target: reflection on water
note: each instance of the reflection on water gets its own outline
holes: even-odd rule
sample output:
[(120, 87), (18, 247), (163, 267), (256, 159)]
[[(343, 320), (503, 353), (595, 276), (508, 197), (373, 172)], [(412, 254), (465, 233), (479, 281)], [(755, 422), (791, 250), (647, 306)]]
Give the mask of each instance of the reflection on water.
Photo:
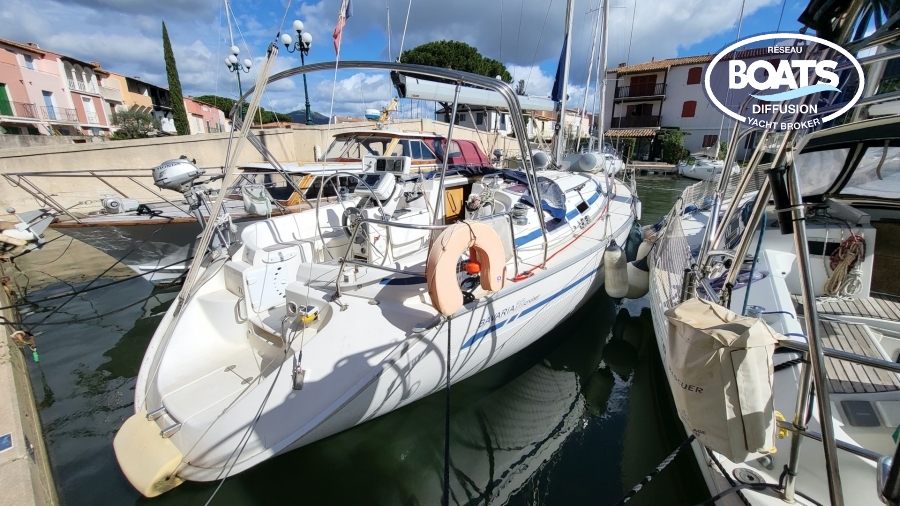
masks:
[[(613, 504), (685, 438), (682, 427), (675, 416), (656, 349), (649, 312), (633, 300), (620, 309), (601, 293), (555, 330), (524, 351), (453, 387), (451, 415), (451, 493), (454, 504)], [(132, 412), (134, 378), (151, 335), (177, 291), (153, 288), (139, 280), (81, 295), (49, 318), (47, 323), (76, 322), (38, 327), (41, 361), (31, 364), (31, 375), (61, 496), (67, 505), (120, 504), (205, 505), (217, 483), (187, 483), (154, 500), (140, 499), (118, 470), (111, 444), (116, 430)], [(299, 503), (439, 505), (442, 491), (445, 408), (444, 394), (437, 394), (358, 427), (268, 461), (226, 481), (211, 504), (240, 505)], [(694, 504), (708, 497), (691, 455), (686, 452), (639, 493), (630, 504)], [(645, 223), (664, 213), (671, 201), (665, 193), (657, 200), (644, 191)], [(58, 305), (59, 300), (32, 309), (25, 322), (36, 324)], [(28, 296), (34, 301), (66, 288), (55, 284)]]

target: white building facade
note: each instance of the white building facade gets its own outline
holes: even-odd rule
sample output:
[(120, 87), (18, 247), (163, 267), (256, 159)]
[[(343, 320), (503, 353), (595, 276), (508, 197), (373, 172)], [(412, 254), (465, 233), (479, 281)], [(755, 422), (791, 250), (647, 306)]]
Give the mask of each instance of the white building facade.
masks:
[[(717, 109), (706, 96), (703, 81), (706, 70), (714, 55), (703, 55), (646, 62), (608, 70), (604, 125), (607, 141), (615, 144), (617, 139), (630, 138), (635, 140), (635, 147), (631, 158), (638, 160), (655, 160), (661, 156), (655, 139), (660, 129), (673, 128), (685, 133), (684, 147), (691, 153), (715, 154), (720, 141), (726, 141), (734, 125), (733, 121)], [(740, 51), (737, 57), (749, 62), (773, 58), (763, 48)], [(728, 94), (728, 104), (741, 104), (752, 90), (748, 87)], [(740, 143), (738, 157), (742, 156), (748, 147), (753, 147), (752, 141)], [(726, 83), (713, 83), (714, 88), (724, 89)]]

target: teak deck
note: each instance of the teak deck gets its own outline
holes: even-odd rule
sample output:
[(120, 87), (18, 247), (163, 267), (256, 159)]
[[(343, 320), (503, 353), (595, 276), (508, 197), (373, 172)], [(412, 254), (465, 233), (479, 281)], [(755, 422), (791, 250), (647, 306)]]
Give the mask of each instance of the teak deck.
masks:
[[(900, 378), (897, 374), (875, 368), (826, 357), (825, 361), (830, 393), (874, 393), (900, 390)], [(879, 359), (884, 358), (878, 350), (870, 330), (864, 325), (828, 320), (820, 320), (822, 344), (826, 347)]]
[[(870, 318), (896, 322), (900, 322), (900, 297), (892, 295), (873, 292), (870, 298), (857, 298), (845, 300), (826, 301), (817, 301), (817, 309), (820, 314), (824, 314)], [(801, 297), (797, 295), (792, 295), (793, 301), (798, 314), (802, 314), (802, 308)]]

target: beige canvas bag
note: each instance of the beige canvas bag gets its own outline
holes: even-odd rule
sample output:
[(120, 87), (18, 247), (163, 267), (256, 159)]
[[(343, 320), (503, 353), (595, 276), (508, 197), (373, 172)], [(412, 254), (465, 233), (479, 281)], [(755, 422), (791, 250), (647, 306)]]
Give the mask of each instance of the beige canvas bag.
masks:
[(669, 380), (679, 416), (701, 443), (734, 462), (744, 462), (774, 451), (776, 426), (773, 402), (773, 348), (782, 337), (761, 319), (740, 316), (717, 304), (695, 298), (686, 301), (666, 312), (669, 324), (666, 358)]

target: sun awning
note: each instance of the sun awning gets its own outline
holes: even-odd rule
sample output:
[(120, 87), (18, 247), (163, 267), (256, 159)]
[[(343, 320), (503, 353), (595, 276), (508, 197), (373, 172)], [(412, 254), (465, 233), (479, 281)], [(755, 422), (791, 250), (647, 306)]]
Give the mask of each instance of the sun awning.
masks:
[(628, 138), (651, 137), (655, 136), (658, 129), (652, 128), (632, 128), (630, 129), (618, 129), (610, 130), (605, 132), (605, 137), (624, 138)]

